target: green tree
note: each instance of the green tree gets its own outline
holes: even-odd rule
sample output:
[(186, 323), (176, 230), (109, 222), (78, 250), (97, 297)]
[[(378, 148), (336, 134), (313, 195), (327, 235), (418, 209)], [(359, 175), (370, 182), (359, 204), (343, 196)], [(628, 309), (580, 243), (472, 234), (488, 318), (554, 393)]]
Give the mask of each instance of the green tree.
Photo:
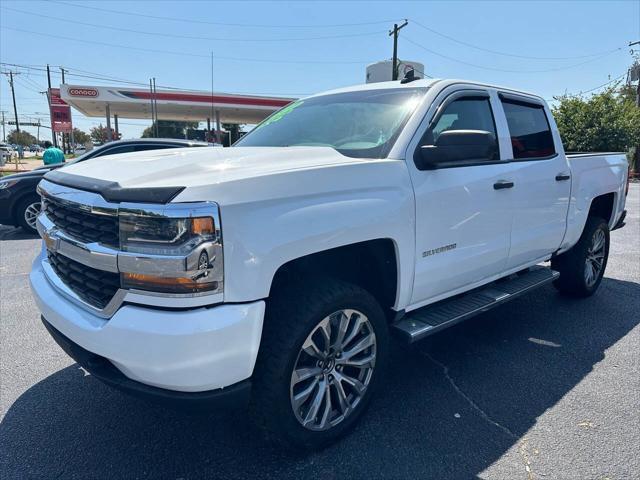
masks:
[(84, 145), (89, 142), (91, 141), (91, 139), (90, 135), (83, 131), (77, 128), (73, 128), (73, 135), (75, 143), (79, 145)]
[[(93, 142), (102, 144), (108, 142), (108, 132), (107, 128), (101, 124), (98, 125), (100, 126), (91, 128), (90, 133), (90, 137), (93, 141)], [(116, 140), (120, 139), (121, 135), (116, 136), (114, 129), (112, 127), (111, 131), (112, 135), (112, 140)]]
[(37, 144), (37, 140), (35, 136), (23, 130), (19, 132), (17, 130), (13, 130), (8, 134), (6, 139), (8, 143), (26, 146)]
[[(186, 129), (194, 129), (198, 127), (198, 122), (175, 121), (165, 120), (158, 120), (158, 137), (163, 138), (173, 138), (182, 139), (186, 138)], [(151, 126), (145, 129), (142, 134), (141, 138), (150, 138), (155, 137), (155, 121)]]
[(587, 98), (567, 96), (557, 97), (558, 103), (552, 110), (564, 144), (565, 150), (586, 152), (595, 151), (622, 151), (629, 152), (640, 145), (640, 109), (635, 104), (635, 95), (632, 88), (628, 86), (620, 87), (614, 86)]

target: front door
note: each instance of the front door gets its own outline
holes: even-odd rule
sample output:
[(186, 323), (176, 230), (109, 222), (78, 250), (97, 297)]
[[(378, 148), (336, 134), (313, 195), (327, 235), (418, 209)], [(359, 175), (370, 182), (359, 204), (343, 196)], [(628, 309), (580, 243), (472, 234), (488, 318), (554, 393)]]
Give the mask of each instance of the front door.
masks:
[(416, 197), (416, 265), (412, 303), (416, 307), (457, 291), (462, 291), (504, 271), (509, 253), (511, 225), (513, 214), (513, 189), (508, 186), (514, 182), (512, 163), (501, 161), (497, 129), (489, 93), (481, 89), (465, 89), (454, 92), (445, 98), (421, 139), (416, 154), (422, 145), (433, 145), (442, 132), (452, 130), (478, 130), (490, 132), (495, 139), (495, 152), (490, 158), (468, 158), (457, 160), (455, 165), (429, 170), (410, 168)]

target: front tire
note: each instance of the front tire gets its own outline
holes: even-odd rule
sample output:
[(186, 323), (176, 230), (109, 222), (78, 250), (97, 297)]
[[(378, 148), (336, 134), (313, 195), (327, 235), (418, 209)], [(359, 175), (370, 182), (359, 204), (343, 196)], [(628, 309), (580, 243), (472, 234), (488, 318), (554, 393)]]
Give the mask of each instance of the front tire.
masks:
[(575, 297), (587, 297), (593, 295), (597, 290), (603, 278), (608, 258), (610, 237), (608, 224), (603, 218), (593, 216), (588, 218), (581, 236), (576, 245), (570, 250), (552, 259), (551, 268), (560, 272), (560, 277), (554, 282), (554, 286), (563, 294)]
[(39, 196), (30, 196), (20, 201), (17, 206), (15, 215), (19, 225), (25, 232), (33, 234), (37, 233), (36, 220), (41, 208), (41, 200)]
[(268, 305), (259, 354), (254, 372), (252, 410), (257, 421), (271, 439), (289, 448), (307, 450), (320, 448), (336, 440), (352, 429), (366, 409), (380, 377), (387, 356), (388, 338), (386, 319), (377, 301), (364, 288), (327, 277), (308, 286), (284, 288)]

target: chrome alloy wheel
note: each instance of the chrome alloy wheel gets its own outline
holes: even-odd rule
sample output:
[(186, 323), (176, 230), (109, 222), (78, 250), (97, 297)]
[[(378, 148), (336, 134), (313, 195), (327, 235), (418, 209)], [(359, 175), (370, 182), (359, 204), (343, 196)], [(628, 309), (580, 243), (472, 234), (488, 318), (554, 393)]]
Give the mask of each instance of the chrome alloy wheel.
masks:
[(24, 212), (24, 219), (27, 225), (31, 228), (35, 230), (36, 228), (36, 220), (41, 210), (41, 201), (36, 202), (32, 203), (27, 206)]
[(314, 329), (305, 340), (294, 365), (290, 383), (290, 401), (297, 420), (307, 429), (318, 431), (328, 430), (341, 422), (351, 414), (361, 401), (371, 381), (376, 362), (376, 337), (371, 324), (364, 314), (356, 310), (344, 309), (325, 317)]
[(587, 251), (585, 266), (584, 277), (587, 287), (591, 288), (597, 281), (602, 271), (604, 263), (606, 241), (604, 230), (599, 229), (594, 232), (592, 237), (591, 244)]

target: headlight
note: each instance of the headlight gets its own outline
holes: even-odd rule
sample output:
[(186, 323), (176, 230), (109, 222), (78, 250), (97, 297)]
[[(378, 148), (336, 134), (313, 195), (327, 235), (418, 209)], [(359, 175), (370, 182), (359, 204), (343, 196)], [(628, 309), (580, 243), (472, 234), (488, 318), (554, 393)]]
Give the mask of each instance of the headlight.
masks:
[(0, 190), (8, 188), (16, 184), (20, 180), (16, 179), (8, 179), (6, 180), (0, 180)]
[(164, 255), (184, 255), (190, 252), (199, 244), (216, 239), (215, 220), (211, 217), (183, 218), (169, 218), (132, 215), (120, 215), (119, 223), (121, 247), (123, 251)]
[[(161, 293), (191, 294), (223, 292), (223, 256), (219, 214), (216, 204), (206, 204), (197, 206), (177, 204), (169, 209), (123, 210), (119, 211), (120, 249), (129, 253), (127, 265), (132, 268), (125, 269), (121, 276), (122, 287)], [(143, 262), (147, 268), (151, 266), (152, 270), (138, 268)]]

